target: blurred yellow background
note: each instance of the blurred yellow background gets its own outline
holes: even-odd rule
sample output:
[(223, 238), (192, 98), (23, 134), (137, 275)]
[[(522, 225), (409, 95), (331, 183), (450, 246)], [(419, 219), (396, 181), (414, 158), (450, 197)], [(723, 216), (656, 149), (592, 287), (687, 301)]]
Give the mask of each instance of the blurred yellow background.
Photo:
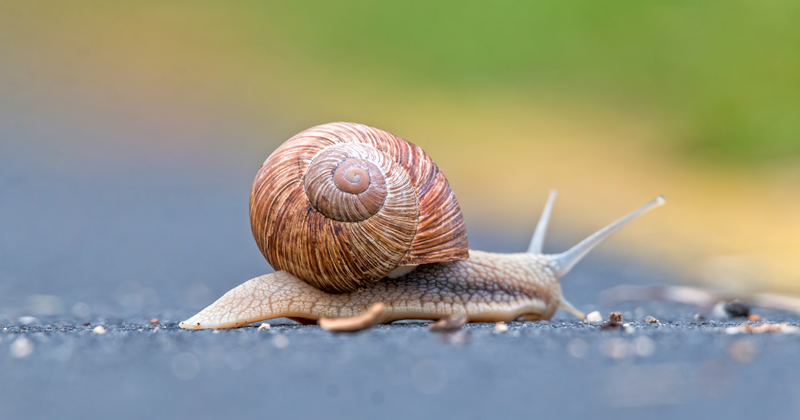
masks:
[[(37, 126), (41, 136), (57, 140), (62, 127), (107, 127), (105, 132), (136, 132), (135, 137), (96, 135), (70, 143), (68, 152), (84, 156), (71, 171), (103, 171), (137, 158), (155, 166), (172, 164), (195, 152), (234, 165), (256, 149), (263, 161), (280, 142), (310, 126), (333, 121), (354, 121), (379, 127), (424, 147), (446, 174), (468, 219), (497, 230), (532, 230), (550, 188), (560, 189), (552, 230), (576, 241), (662, 193), (668, 205), (634, 223), (613, 240), (620, 250), (686, 272), (692, 279), (728, 287), (800, 291), (800, 24), (800, 3), (794, 1), (658, 2), (384, 2), (36, 1), (0, 1), (0, 111), (24, 110), (49, 124)], [(196, 132), (215, 133), (213, 141), (196, 139)]]

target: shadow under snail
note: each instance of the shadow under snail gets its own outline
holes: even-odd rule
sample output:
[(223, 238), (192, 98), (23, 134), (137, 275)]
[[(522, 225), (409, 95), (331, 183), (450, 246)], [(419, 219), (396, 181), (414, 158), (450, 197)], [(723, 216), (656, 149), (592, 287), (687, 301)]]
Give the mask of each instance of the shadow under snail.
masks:
[(261, 252), (277, 272), (254, 278), (234, 288), (199, 313), (179, 324), (183, 328), (232, 328), (261, 320), (284, 317), (306, 324), (315, 323), (332, 330), (356, 330), (403, 319), (437, 320), (455, 315), (465, 315), (470, 322), (490, 322), (550, 319), (559, 307), (583, 319), (584, 315), (563, 297), (559, 280), (594, 247), (639, 215), (665, 202), (659, 197), (560, 254), (542, 254), (542, 248), (556, 193), (551, 191), (527, 252), (507, 254), (468, 250), (466, 229), (457, 201), (444, 175), (422, 149), (383, 130), (355, 123), (332, 123), (313, 127), (294, 136), (274, 151), (259, 169), (251, 191), (250, 214), (252, 233)]

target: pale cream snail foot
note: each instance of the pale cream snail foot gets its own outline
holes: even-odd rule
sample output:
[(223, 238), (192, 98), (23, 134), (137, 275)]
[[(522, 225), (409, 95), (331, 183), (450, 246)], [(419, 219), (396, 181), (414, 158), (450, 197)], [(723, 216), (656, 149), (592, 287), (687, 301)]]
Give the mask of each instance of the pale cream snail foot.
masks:
[(183, 329), (208, 329), (233, 328), (254, 322), (280, 317), (299, 318), (315, 321), (319, 316), (314, 316), (312, 309), (317, 301), (321, 300), (326, 293), (316, 289), (292, 275), (283, 271), (279, 271), (252, 279), (234, 288), (226, 293), (216, 301), (195, 315), (178, 325)]

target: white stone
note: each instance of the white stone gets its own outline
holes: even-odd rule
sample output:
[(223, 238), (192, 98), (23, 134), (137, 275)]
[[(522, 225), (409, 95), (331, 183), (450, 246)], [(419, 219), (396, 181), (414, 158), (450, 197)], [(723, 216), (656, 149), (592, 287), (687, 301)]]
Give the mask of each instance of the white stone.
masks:
[(585, 322), (602, 322), (603, 320), (602, 316), (599, 311), (594, 311), (586, 315)]
[(33, 342), (28, 339), (24, 337), (20, 337), (11, 344), (10, 348), (10, 352), (12, 357), (19, 358), (24, 358), (28, 356), (33, 352), (34, 348)]

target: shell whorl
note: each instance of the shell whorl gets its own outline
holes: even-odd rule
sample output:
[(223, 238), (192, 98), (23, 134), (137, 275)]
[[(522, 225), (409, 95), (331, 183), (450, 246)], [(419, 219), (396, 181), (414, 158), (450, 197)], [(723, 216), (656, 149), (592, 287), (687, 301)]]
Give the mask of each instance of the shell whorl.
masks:
[[(304, 178), (305, 192), (313, 207), (331, 219), (344, 222), (356, 222), (366, 220), (378, 213), (385, 204), (387, 196), (387, 189), (400, 190), (411, 187), (409, 178), (401, 173), (394, 173), (402, 170), (386, 155), (369, 146), (356, 143), (332, 145), (314, 158), (306, 171)], [(387, 179), (382, 168), (390, 172), (388, 181), (392, 184), (387, 185)]]
[(260, 168), (253, 185), (250, 202), (251, 228), (260, 250), (274, 269), (287, 271), (319, 289), (331, 292), (353, 291), (379, 280), (396, 267), (465, 259), (468, 255), (466, 231), (457, 201), (444, 176), (422, 149), (385, 131), (355, 123), (332, 123), (311, 128), (296, 135), (275, 150)]

